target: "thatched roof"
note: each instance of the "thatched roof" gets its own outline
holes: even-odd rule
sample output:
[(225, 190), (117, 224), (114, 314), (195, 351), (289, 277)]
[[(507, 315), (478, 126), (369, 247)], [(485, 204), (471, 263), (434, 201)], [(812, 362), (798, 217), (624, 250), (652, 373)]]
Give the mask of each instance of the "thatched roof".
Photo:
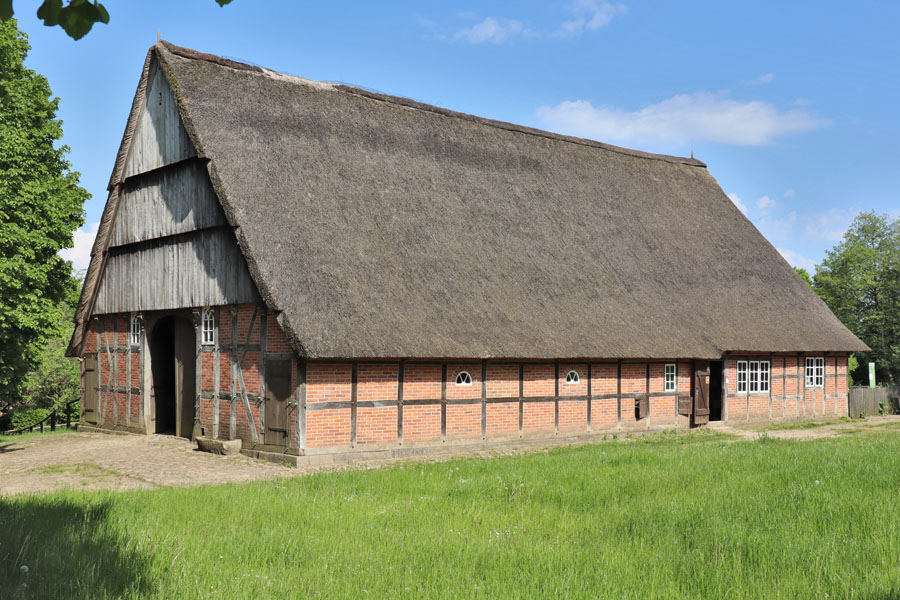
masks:
[[(149, 51), (162, 63), (199, 156), (208, 160), (208, 172), (264, 301), (273, 308), (296, 350), (309, 358), (442, 357), (495, 358), (719, 358), (724, 351), (855, 351), (865, 349), (731, 202), (700, 161), (646, 153), (475, 117), (351, 87), (308, 81), (161, 43)], [(125, 142), (110, 187), (120, 182)]]

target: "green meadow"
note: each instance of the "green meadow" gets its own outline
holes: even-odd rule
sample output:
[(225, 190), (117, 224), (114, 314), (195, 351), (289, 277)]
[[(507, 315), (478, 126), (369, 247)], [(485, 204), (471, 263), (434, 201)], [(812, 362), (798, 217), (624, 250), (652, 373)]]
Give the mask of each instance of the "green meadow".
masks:
[(900, 438), (896, 430), (874, 428), (862, 435), (803, 442), (773, 440), (738, 441), (716, 434), (666, 434), (628, 441), (612, 441), (510, 457), (460, 459), (437, 463), (413, 463), (374, 470), (335, 472), (251, 484), (117, 493), (73, 492), (0, 499), (0, 595), (4, 598), (548, 598), (900, 598)]

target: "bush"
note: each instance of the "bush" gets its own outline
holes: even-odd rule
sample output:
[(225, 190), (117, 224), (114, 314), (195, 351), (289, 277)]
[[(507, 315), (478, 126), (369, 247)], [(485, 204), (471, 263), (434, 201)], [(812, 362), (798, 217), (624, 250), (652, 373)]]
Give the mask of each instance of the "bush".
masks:
[(51, 410), (42, 408), (18, 407), (11, 412), (10, 419), (11, 429), (19, 429), (30, 426), (37, 423), (50, 414)]

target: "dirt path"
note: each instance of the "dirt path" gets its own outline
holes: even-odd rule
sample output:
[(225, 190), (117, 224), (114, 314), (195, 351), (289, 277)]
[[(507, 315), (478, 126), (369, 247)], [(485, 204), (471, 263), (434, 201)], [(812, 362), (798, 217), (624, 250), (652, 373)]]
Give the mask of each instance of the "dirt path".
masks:
[(15, 442), (0, 442), (0, 495), (51, 491), (66, 488), (127, 490), (163, 486), (190, 486), (259, 480), (298, 473), (292, 468), (250, 459), (242, 456), (227, 457), (198, 452), (190, 440), (159, 435), (115, 435), (95, 433), (62, 433), (50, 435), (28, 437)]
[(717, 423), (711, 423), (708, 427), (712, 430), (736, 435), (746, 439), (756, 439), (765, 436), (781, 439), (797, 440), (801, 441), (828, 438), (882, 429), (895, 429), (900, 431), (900, 415), (878, 417), (870, 417), (863, 420), (850, 420), (832, 424), (811, 426), (811, 422), (797, 423), (797, 428), (784, 429), (785, 424), (774, 424), (768, 427), (764, 425), (733, 426)]

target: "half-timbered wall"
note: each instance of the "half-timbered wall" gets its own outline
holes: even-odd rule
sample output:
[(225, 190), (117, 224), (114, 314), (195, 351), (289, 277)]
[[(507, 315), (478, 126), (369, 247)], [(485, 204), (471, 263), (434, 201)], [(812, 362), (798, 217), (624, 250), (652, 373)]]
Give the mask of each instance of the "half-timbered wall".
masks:
[[(691, 398), (692, 361), (676, 362), (676, 391), (664, 391), (665, 362), (605, 361), (575, 362), (434, 361), (330, 362), (297, 360), (274, 314), (257, 304), (215, 306), (215, 343), (199, 345), (198, 419), (202, 434), (223, 439), (241, 438), (247, 447), (279, 445), (314, 453), (340, 450), (440, 444), (457, 441), (501, 440), (598, 432), (632, 431), (687, 426), (683, 403)], [(825, 355), (825, 385), (811, 390), (804, 383), (805, 355), (792, 354), (729, 356), (724, 362), (723, 420), (731, 422), (833, 417), (847, 414), (847, 358), (842, 355)], [(145, 409), (141, 402), (142, 362), (137, 347), (127, 344), (127, 316), (100, 316), (93, 321), (85, 352), (98, 358), (101, 423), (106, 427), (135, 430)], [(266, 365), (285, 360), (290, 364), (290, 396), (284, 405), (284, 427), (272, 432), (267, 417)], [(737, 360), (770, 360), (771, 367), (768, 393), (736, 393)], [(472, 385), (455, 385), (461, 370), (471, 374)], [(565, 380), (570, 370), (578, 374), (577, 383)]]
[[(848, 415), (847, 356), (824, 353), (811, 354), (760, 354), (741, 356), (729, 356), (727, 363), (727, 398), (723, 407), (723, 420), (734, 422), (754, 420), (814, 419)], [(737, 363), (743, 360), (769, 360), (771, 365), (769, 390), (765, 392), (749, 392), (737, 392)], [(810, 387), (805, 384), (805, 364), (807, 356), (824, 358), (825, 367), (823, 387)]]

